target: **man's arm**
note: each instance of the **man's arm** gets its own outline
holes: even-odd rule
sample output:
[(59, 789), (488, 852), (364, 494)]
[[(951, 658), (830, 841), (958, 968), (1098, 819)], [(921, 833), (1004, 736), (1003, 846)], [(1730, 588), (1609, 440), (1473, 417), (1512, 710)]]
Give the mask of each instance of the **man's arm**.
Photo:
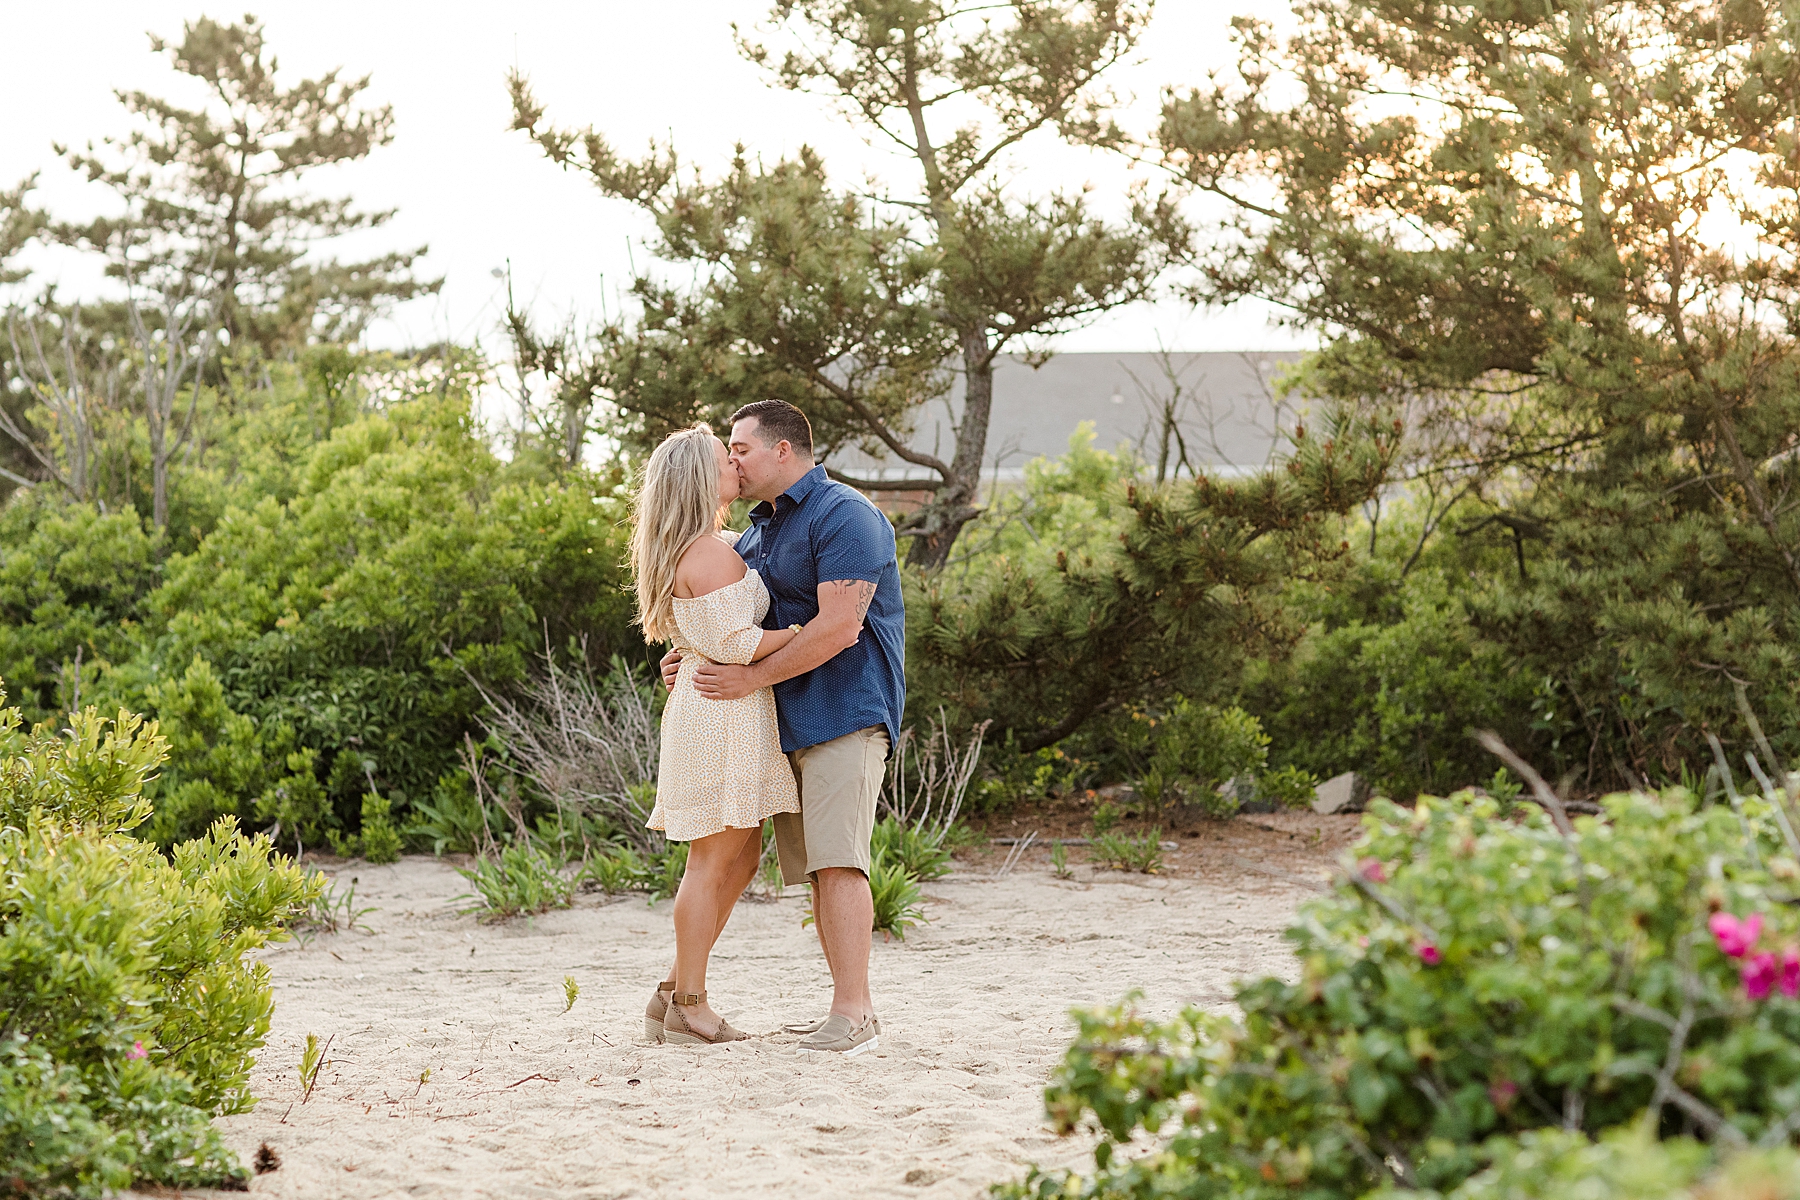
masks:
[(737, 699), (763, 687), (809, 672), (855, 644), (876, 591), (876, 583), (851, 578), (821, 583), (817, 590), (820, 612), (788, 644), (763, 659), (748, 665), (704, 663), (695, 674), (695, 689), (701, 696), (713, 699)]

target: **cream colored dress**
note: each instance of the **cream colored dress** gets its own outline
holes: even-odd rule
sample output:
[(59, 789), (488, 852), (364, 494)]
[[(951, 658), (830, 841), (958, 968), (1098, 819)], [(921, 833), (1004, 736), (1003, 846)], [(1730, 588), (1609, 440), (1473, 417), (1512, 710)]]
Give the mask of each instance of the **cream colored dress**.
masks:
[(676, 841), (688, 841), (733, 828), (754, 828), (774, 813), (801, 811), (793, 773), (781, 749), (774, 697), (766, 686), (736, 700), (710, 700), (696, 693), (692, 677), (703, 662), (748, 664), (759, 644), (770, 597), (757, 571), (747, 570), (743, 579), (697, 598), (674, 598), (675, 646), (684, 656), (663, 713), (657, 798), (648, 825)]

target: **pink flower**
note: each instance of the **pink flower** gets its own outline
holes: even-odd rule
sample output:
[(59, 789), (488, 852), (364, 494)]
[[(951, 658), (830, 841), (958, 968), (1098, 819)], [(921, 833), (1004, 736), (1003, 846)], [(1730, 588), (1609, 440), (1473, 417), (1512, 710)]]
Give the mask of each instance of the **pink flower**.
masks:
[(1358, 937), (1357, 942), (1358, 947), (1362, 949), (1367, 949), (1371, 941), (1366, 934)]
[(1365, 880), (1375, 883), (1387, 883), (1388, 877), (1385, 865), (1381, 860), (1371, 857), (1366, 857), (1358, 861), (1358, 870)]
[(141, 1060), (147, 1058), (148, 1052), (141, 1041), (135, 1041), (131, 1050), (127, 1052), (127, 1058), (133, 1060)]
[(1509, 1109), (1519, 1090), (1518, 1086), (1509, 1080), (1501, 1079), (1491, 1084), (1487, 1090), (1491, 1101), (1496, 1109), (1504, 1113)]
[(1761, 913), (1755, 913), (1742, 921), (1728, 913), (1718, 912), (1709, 919), (1709, 926), (1722, 952), (1733, 958), (1743, 958), (1750, 950), (1758, 939), (1762, 924)]
[(1790, 998), (1800, 997), (1800, 952), (1790, 946), (1781, 955), (1778, 987), (1783, 996)]
[(1768, 996), (1777, 979), (1778, 970), (1775, 955), (1763, 952), (1745, 960), (1740, 967), (1746, 993), (1751, 1000), (1762, 1000)]
[(1422, 943), (1417, 948), (1417, 952), (1420, 959), (1426, 966), (1437, 966), (1442, 960), (1442, 954), (1438, 947), (1430, 943)]

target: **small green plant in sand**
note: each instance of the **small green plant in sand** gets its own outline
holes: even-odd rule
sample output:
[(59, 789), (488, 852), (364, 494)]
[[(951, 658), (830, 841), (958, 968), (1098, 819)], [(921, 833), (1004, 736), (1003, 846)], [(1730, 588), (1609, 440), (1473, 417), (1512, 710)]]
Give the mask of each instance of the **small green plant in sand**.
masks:
[(478, 901), (457, 910), (494, 920), (539, 913), (552, 908), (568, 908), (574, 891), (574, 883), (562, 875), (558, 865), (529, 843), (515, 843), (507, 846), (495, 856), (478, 858), (470, 868), (457, 871), (475, 887), (475, 893), (460, 895), (454, 899)]
[(1154, 874), (1161, 865), (1160, 828), (1153, 828), (1141, 836), (1134, 838), (1122, 833), (1107, 833), (1095, 838), (1091, 846), (1091, 860), (1097, 865), (1115, 867), (1120, 870)]
[(869, 882), (873, 901), (873, 931), (904, 941), (906, 929), (925, 923), (919, 883), (902, 863), (876, 856), (872, 862)]
[(361, 923), (364, 916), (378, 910), (372, 905), (358, 907), (355, 902), (355, 890), (359, 880), (353, 876), (347, 889), (340, 893), (334, 880), (317, 870), (308, 872), (308, 882), (316, 880), (321, 890), (295, 921), (294, 930), (301, 944), (308, 944), (312, 938), (322, 933), (336, 934), (341, 931), (353, 931), (360, 928), (366, 933), (370, 929)]
[(1066, 847), (1061, 841), (1053, 842), (1050, 857), (1050, 862), (1053, 874), (1057, 879), (1068, 879), (1072, 877), (1074, 871), (1068, 866)]
[(1097, 837), (1107, 834), (1116, 827), (1123, 814), (1119, 806), (1110, 801), (1103, 801), (1095, 807), (1090, 819), (1093, 834)]
[(309, 1032), (306, 1037), (299, 1066), (299, 1080), (303, 1090), (301, 1102), (307, 1103), (315, 1087), (320, 1070), (327, 1062), (326, 1055), (331, 1041), (329, 1037), (322, 1045), (316, 1034)]
[(615, 895), (647, 887), (648, 872), (642, 857), (632, 847), (618, 847), (600, 851), (590, 856), (576, 881), (583, 886), (592, 885), (608, 895)]
[(676, 895), (685, 871), (689, 850), (688, 842), (676, 842), (667, 844), (666, 849), (652, 856), (649, 877), (650, 903), (654, 904), (659, 899), (672, 898)]
[(565, 1003), (563, 1010), (564, 1014), (571, 1010), (578, 997), (580, 989), (578, 983), (572, 975), (565, 975), (563, 979), (563, 987)]

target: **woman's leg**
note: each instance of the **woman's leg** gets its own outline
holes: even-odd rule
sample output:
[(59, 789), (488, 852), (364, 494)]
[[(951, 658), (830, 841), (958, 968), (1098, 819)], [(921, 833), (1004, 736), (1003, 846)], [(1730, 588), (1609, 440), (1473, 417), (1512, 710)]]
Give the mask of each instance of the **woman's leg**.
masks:
[[(686, 869), (675, 900), (674, 917), (677, 946), (675, 977), (677, 996), (705, 992), (707, 960), (742, 883), (733, 891), (730, 886), (740, 871), (746, 843), (759, 842), (759, 830), (729, 829), (691, 842)], [(705, 1001), (693, 1007), (683, 1005), (683, 1015), (694, 1031), (710, 1038), (719, 1026), (719, 1018)]]
[[(715, 900), (717, 907), (716, 926), (707, 947), (709, 954), (728, 921), (738, 899), (753, 880), (761, 861), (762, 845), (760, 826), (757, 830), (727, 831), (753, 833), (758, 836), (745, 838), (743, 848), (728, 870), (720, 875)], [(673, 963), (664, 979), (673, 981), (676, 977), (676, 967)], [(687, 880), (684, 873), (683, 887)]]

